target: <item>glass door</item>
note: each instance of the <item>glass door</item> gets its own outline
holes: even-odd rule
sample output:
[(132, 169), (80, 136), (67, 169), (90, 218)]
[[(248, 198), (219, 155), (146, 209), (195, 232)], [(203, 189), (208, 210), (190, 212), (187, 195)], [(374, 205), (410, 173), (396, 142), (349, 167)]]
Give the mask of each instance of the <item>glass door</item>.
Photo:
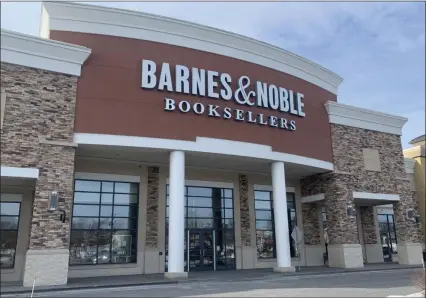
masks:
[[(214, 270), (214, 265), (216, 265), (216, 270), (220, 270), (235, 269), (235, 250), (234, 227), (233, 189), (204, 187), (185, 186), (185, 214), (181, 214), (185, 217), (185, 270), (189, 269), (187, 263), (188, 257), (188, 244), (187, 239), (189, 230), (189, 256), (190, 270)], [(168, 246), (169, 204), (169, 188), (167, 185), (166, 190), (166, 217), (165, 262), (165, 269), (167, 272), (168, 260)], [(216, 264), (212, 264), (214, 259), (214, 253), (216, 253)], [(212, 236), (215, 232), (215, 238)]]
[(395, 225), (394, 218), (393, 214), (379, 214), (378, 217), (380, 233), (380, 238), (382, 246), (384, 260), (391, 263), (394, 259), (394, 257), (397, 253), (397, 241)]
[(214, 247), (213, 230), (191, 229), (188, 231), (189, 236), (189, 255), (188, 253), (189, 261), (189, 271), (201, 271), (214, 270)]

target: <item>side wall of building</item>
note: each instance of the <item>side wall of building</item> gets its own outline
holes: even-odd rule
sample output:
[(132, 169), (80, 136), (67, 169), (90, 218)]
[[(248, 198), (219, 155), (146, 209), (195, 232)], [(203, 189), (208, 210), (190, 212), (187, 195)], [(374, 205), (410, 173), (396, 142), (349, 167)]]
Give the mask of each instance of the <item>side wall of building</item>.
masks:
[[(418, 210), (418, 203), (405, 172), (400, 136), (396, 135), (330, 123), (331, 127), (334, 161), (335, 168), (333, 173), (310, 176), (301, 181), (302, 197), (318, 194), (325, 194), (325, 205), (327, 209), (328, 233), (330, 247), (330, 265), (349, 267), (357, 267), (362, 266), (362, 250), (358, 232), (356, 216), (348, 214), (348, 208), (355, 207), (356, 203), (352, 192), (362, 192), (378, 194), (398, 194), (401, 200), (393, 205), (396, 221), (398, 242), (400, 249), (400, 262), (413, 263), (404, 252), (418, 249), (418, 245), (422, 240), (422, 231), (415, 222), (407, 219), (406, 213), (407, 209), (412, 208)], [(368, 239), (369, 244), (379, 249), (380, 242), (375, 231), (368, 233), (364, 232), (364, 239)]]
[[(68, 240), (70, 221), (63, 222), (59, 220), (61, 210), (65, 211), (68, 216), (71, 210), (73, 187), (75, 149), (72, 144), (73, 137), (77, 82), (77, 77), (63, 74), (1, 62), (1, 87), (6, 99), (1, 137), (1, 166), (25, 168), (30, 167), (39, 169), (39, 177), (36, 182), (32, 204), (30, 236), (26, 255), (24, 275), (24, 285), (31, 285), (36, 274), (40, 283), (47, 284), (66, 283), (68, 266)], [(58, 191), (59, 199), (56, 211), (48, 211), (49, 194), (53, 191)]]

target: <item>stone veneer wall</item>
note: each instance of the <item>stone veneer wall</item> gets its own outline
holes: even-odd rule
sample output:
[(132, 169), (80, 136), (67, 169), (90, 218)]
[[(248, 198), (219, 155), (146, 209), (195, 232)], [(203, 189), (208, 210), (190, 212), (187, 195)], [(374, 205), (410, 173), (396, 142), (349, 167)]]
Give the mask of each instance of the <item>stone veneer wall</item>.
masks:
[(363, 235), (364, 243), (367, 244), (377, 244), (378, 242), (376, 230), (375, 219), (376, 214), (375, 214), (373, 206), (361, 206), (360, 209), (360, 218), (363, 230)]
[(158, 203), (159, 195), (159, 167), (148, 167), (148, 189), (147, 206), (146, 229), (146, 248), (157, 248), (158, 234), (158, 221), (159, 207)]
[(248, 179), (247, 175), (239, 175), (239, 194), (240, 206), (241, 228), (241, 246), (251, 246), (250, 225), (249, 201), (248, 186)]
[[(352, 191), (362, 192), (400, 194), (400, 202), (394, 204), (398, 240), (409, 243), (418, 243), (422, 238), (422, 232), (415, 223), (407, 220), (405, 216), (405, 208), (419, 208), (413, 192), (409, 187), (409, 181), (406, 176), (402, 151), (400, 136), (391, 134), (334, 124), (331, 124), (332, 147), (334, 160), (334, 172), (325, 174), (311, 176), (301, 180), (302, 196), (324, 193), (327, 212), (328, 229), (330, 244), (354, 244), (359, 243), (356, 225), (356, 219), (346, 215), (346, 209), (348, 205), (353, 205)], [(381, 171), (367, 171), (364, 167), (363, 148), (375, 149), (379, 152)]]
[(321, 174), (313, 175), (301, 180), (302, 196), (308, 196), (323, 193), (325, 194), (325, 200), (324, 204), (326, 208), (327, 226), (327, 231), (329, 240), (329, 244), (359, 244), (358, 231), (355, 217), (349, 217), (346, 212), (348, 205), (353, 205), (353, 199), (351, 194), (352, 188), (347, 175), (337, 175), (333, 173), (329, 173), (325, 174)]
[[(6, 100), (3, 127), (1, 133), (1, 165), (16, 167), (34, 167), (39, 169), (39, 177), (35, 187), (29, 247), (24, 278), (24, 285), (30, 285), (34, 276), (38, 274), (38, 284), (51, 284), (66, 283), (68, 268), (68, 257), (70, 218), (73, 195), (74, 166), (75, 148), (72, 143), (73, 139), (77, 78), (73, 76), (5, 63), (1, 63), (1, 87), (6, 93)], [(55, 270), (43, 274), (39, 274), (48, 257), (55, 259), (54, 253), (59, 255), (57, 259), (65, 262), (56, 263)], [(49, 194), (54, 190), (58, 191), (59, 199), (56, 211), (48, 211)], [(64, 224), (59, 220), (60, 210), (65, 210), (68, 219)]]
[(305, 244), (312, 245), (319, 245), (321, 242), (320, 229), (318, 216), (317, 209), (317, 205), (314, 203), (308, 204), (310, 203), (303, 203), (302, 206), (302, 216), (303, 220), (304, 238)]

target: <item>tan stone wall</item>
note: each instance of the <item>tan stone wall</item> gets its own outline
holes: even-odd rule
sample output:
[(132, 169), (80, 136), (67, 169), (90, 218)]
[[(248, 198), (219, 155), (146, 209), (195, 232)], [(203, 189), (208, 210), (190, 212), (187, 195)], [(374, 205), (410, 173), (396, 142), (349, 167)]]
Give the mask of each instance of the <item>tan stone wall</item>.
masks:
[(146, 227), (146, 248), (157, 248), (158, 240), (158, 231), (159, 197), (159, 167), (148, 167), (148, 189), (147, 204)]
[(318, 208), (317, 204), (313, 203), (310, 204), (306, 203), (302, 205), (302, 213), (304, 233), (304, 238), (305, 244), (312, 245), (321, 245), (321, 238), (319, 222), (318, 215)]
[(355, 217), (349, 217), (346, 212), (348, 205), (353, 205), (353, 199), (351, 194), (353, 189), (351, 186), (348, 175), (338, 175), (334, 173), (329, 173), (321, 175), (313, 175), (301, 180), (302, 197), (307, 196), (324, 193), (325, 197), (324, 205), (327, 211), (327, 231), (329, 239), (329, 244), (359, 244), (358, 231)]
[(360, 221), (362, 226), (363, 234), (364, 244), (377, 244), (378, 242), (375, 221), (376, 214), (374, 211), (374, 207), (372, 206), (361, 206), (360, 209)]
[(248, 179), (247, 175), (239, 175), (239, 198), (240, 204), (241, 238), (241, 242), (242, 246), (251, 246), (250, 222), (249, 201), (248, 196), (249, 198), (248, 189)]
[[(409, 189), (409, 181), (406, 176), (400, 136), (341, 125), (331, 124), (332, 141), (335, 170), (331, 173), (311, 176), (301, 180), (302, 196), (324, 193), (327, 212), (328, 229), (330, 244), (355, 244), (359, 243), (357, 227), (355, 218), (346, 216), (346, 208), (350, 205), (354, 206), (352, 191), (391, 194), (400, 194), (400, 202), (394, 205), (398, 239), (404, 242), (420, 242), (422, 233), (415, 223), (407, 220), (405, 214), (407, 208), (418, 208), (418, 204), (415, 198), (415, 193)], [(378, 150), (380, 161), (380, 170), (369, 171), (364, 162), (364, 148)]]
[[(70, 146), (73, 140), (74, 121), (77, 78), (72, 76), (5, 63), (1, 63), (1, 86), (6, 95), (3, 127), (1, 133), (1, 162), (2, 166), (25, 167), (35, 167), (39, 169), (39, 178), (36, 184), (31, 225), (29, 249), (58, 248), (68, 248), (69, 228), (69, 221), (62, 223), (59, 219), (60, 214), (59, 210), (65, 210), (69, 219), (72, 201), (75, 147)], [(47, 211), (50, 191), (58, 190), (59, 196), (57, 211)]]

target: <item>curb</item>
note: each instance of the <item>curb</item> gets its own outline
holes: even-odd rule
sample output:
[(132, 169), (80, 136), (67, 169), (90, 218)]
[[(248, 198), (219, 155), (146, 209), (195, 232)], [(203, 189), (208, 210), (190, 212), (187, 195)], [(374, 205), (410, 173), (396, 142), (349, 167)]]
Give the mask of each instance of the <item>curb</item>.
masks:
[[(202, 282), (213, 280), (210, 278), (201, 279), (194, 279), (167, 281), (141, 282), (143, 283), (129, 283), (110, 285), (101, 285), (61, 287), (54, 288), (40, 289), (35, 288), (33, 292), (41, 293), (63, 291), (84, 290), (93, 289), (114, 288), (129, 287), (133, 287), (155, 285), (178, 284), (184, 284)], [(372, 272), (377, 271), (403, 270), (404, 269), (421, 269), (423, 266), (411, 266), (407, 267), (383, 268), (369, 269), (355, 270), (347, 269), (343, 269), (338, 271), (328, 272), (310, 272), (304, 273), (304, 271), (282, 274), (281, 275), (277, 274), (277, 276), (285, 277), (302, 276), (309, 276), (328, 275), (344, 273)], [(4, 287), (2, 287), (1, 294), (2, 295), (27, 294), (32, 292), (32, 288), (27, 288), (19, 290), (4, 291)], [(248, 280), (246, 278), (240, 279), (235, 279), (226, 280), (226, 282), (231, 282), (235, 281)], [(255, 280), (259, 280), (259, 278), (253, 277), (249, 277), (248, 279)]]
[[(328, 272), (309, 272), (305, 273), (304, 271), (299, 271), (297, 272), (273, 275), (269, 275), (266, 277), (277, 276), (284, 277), (305, 276), (331, 275), (335, 274), (348, 273), (371, 272), (383, 271), (400, 270), (420, 269), (423, 267), (415, 265), (415, 266), (400, 267), (390, 268), (363, 269), (364, 270), (343, 269), (338, 271)], [(193, 279), (181, 280), (177, 281), (178, 284), (182, 284), (195, 283), (210, 281), (218, 281), (218, 279), (207, 278), (203, 279)], [(253, 280), (263, 280), (266, 278), (258, 277), (249, 277), (245, 278), (224, 280), (221, 281), (230, 282), (242, 281)]]
[[(130, 287), (145, 286), (152, 285), (173, 284), (177, 284), (177, 281), (158, 281), (156, 282), (131, 283), (124, 284), (106, 285), (79, 286), (70, 287), (39, 289), (35, 288), (33, 293), (44, 293), (48, 292), (67, 291), (79, 290), (96, 289), (109, 288), (114, 289), (112, 288)], [(32, 289), (26, 288), (22, 290), (17, 290), (5, 291), (2, 289), (1, 293), (2, 297), (3, 295), (26, 294), (31, 293)]]

